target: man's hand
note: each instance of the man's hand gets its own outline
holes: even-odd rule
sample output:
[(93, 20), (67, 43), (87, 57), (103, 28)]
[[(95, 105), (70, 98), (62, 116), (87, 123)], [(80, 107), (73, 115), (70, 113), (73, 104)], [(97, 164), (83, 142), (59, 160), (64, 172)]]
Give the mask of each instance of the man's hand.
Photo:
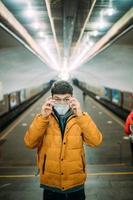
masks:
[(81, 116), (82, 114), (82, 112), (79, 101), (77, 99), (73, 97), (70, 99), (70, 100), (69, 104), (75, 115), (76, 113), (77, 116)]
[(46, 101), (42, 107), (41, 113), (43, 117), (47, 117), (51, 114), (53, 105), (54, 105), (55, 100), (52, 99), (52, 97), (49, 97)]

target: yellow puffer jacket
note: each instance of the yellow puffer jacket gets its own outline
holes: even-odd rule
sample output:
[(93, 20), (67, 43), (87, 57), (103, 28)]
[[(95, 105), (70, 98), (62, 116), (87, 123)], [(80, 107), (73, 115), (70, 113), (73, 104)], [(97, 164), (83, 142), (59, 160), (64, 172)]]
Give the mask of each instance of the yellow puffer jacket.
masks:
[(47, 118), (42, 117), (41, 114), (36, 116), (24, 138), (25, 144), (30, 148), (38, 148), (38, 165), (40, 172), (40, 183), (48, 186), (58, 188), (64, 190), (69, 189), (84, 183), (86, 178), (85, 165), (85, 161), (83, 143), (84, 142), (90, 146), (94, 147), (100, 144), (102, 140), (102, 136), (95, 124), (87, 113), (83, 113), (83, 115), (79, 117), (73, 116), (75, 115), (70, 116), (67, 122), (65, 129), (63, 141), (62, 142), (62, 137), (59, 125), (55, 117), (51, 115)]

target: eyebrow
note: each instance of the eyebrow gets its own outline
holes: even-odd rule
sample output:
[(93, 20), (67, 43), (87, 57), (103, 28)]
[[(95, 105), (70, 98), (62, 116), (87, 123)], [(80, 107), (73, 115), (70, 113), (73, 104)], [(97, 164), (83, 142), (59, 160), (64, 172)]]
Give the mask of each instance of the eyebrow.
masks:
[[(63, 99), (66, 98), (70, 98), (72, 96), (65, 96), (67, 97), (63, 97)], [(60, 100), (60, 97), (56, 96), (55, 97), (55, 98), (59, 98)]]

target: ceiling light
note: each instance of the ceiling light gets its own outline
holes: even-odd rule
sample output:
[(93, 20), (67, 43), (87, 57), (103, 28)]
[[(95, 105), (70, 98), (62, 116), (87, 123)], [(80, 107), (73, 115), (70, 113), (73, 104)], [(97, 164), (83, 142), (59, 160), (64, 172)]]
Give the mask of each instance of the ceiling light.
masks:
[(69, 76), (68, 68), (67, 64), (68, 62), (66, 57), (64, 57), (63, 60), (63, 67), (61, 69), (59, 76), (60, 79), (64, 80), (68, 80), (70, 75)]
[(89, 46), (93, 46), (94, 42), (92, 41), (90, 41), (89, 44)]
[(90, 34), (87, 32), (83, 37), (83, 41), (88, 42), (90, 39)]
[(81, 61), (89, 50), (90, 52), (90, 48), (94, 45), (94, 43), (92, 40), (88, 41), (88, 43), (82, 43), (81, 48), (82, 46), (82, 51), (79, 51), (79, 54), (75, 56), (77, 57), (72, 59), (75, 60), (71, 62), (72, 64), (71, 63), (72, 67), (70, 68), (76, 68), (76, 67), (80, 61), (80, 59)]
[(31, 2), (29, 1), (27, 1), (27, 4), (28, 8), (32, 9), (31, 8)]
[(45, 33), (41, 31), (39, 33), (38, 31), (38, 36), (43, 37), (45, 37)]
[(102, 29), (105, 28), (107, 23), (105, 22), (104, 17), (104, 10), (101, 10), (100, 15), (100, 19), (98, 23), (97, 24), (97, 28), (100, 29), (98, 28)]
[(103, 18), (104, 14), (104, 10), (101, 10), (100, 13), (100, 18)]
[(105, 20), (101, 19), (97, 24), (97, 28), (99, 29), (103, 29), (107, 26), (107, 22)]
[(108, 6), (108, 8), (101, 11), (100, 14), (102, 18), (104, 15), (112, 16), (116, 11), (116, 9), (114, 9), (114, 8), (110, 6), (109, 8)]
[(36, 16), (36, 12), (34, 10), (30, 9), (29, 9), (25, 11), (24, 10), (24, 15), (25, 15), (29, 18), (35, 17)]
[(40, 25), (40, 23), (36, 22), (35, 22), (31, 24), (32, 27), (36, 29), (38, 29)]
[(63, 68), (58, 77), (63, 80), (67, 80), (66, 81), (68, 80), (70, 76), (68, 72), (68, 70), (65, 70)]
[(111, 8), (107, 9), (107, 14), (108, 16), (112, 16), (115, 12), (115, 9)]
[(59, 68), (58, 64), (52, 52), (48, 47), (48, 40), (44, 41), (46, 42), (42, 42), (40, 41), (39, 43), (42, 49), (44, 49), (44, 50), (47, 54), (54, 65), (54, 66), (56, 69), (57, 71)]
[(97, 35), (98, 37), (98, 31), (96, 31), (98, 30), (94, 31), (93, 30), (92, 35), (96, 37)]
[(12, 0), (12, 3), (18, 3), (21, 4), (19, 3), (27, 4), (27, 1), (25, 0)]

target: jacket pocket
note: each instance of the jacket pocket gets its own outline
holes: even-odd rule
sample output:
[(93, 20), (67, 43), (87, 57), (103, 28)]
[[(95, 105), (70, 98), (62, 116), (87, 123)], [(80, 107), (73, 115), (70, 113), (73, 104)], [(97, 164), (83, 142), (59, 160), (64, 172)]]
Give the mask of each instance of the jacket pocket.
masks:
[(81, 153), (81, 157), (83, 169), (84, 173), (85, 171), (85, 160), (83, 155)]
[(46, 153), (44, 156), (44, 159), (42, 167), (42, 174), (44, 174), (45, 169), (46, 157)]

